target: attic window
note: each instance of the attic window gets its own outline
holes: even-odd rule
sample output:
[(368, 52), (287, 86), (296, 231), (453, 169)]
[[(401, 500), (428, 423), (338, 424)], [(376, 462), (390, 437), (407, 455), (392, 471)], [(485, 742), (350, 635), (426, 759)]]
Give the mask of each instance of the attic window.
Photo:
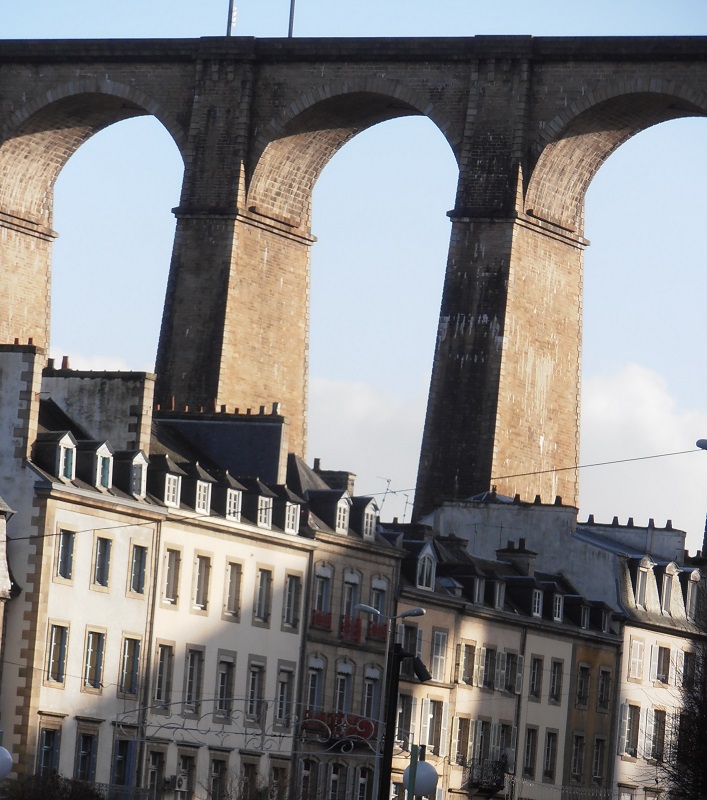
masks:
[(337, 505), (336, 526), (336, 532), (347, 532), (349, 524), (349, 508), (348, 503), (345, 499), (341, 499)]
[(484, 578), (476, 577), (474, 580), (474, 603), (483, 605), (485, 597), (485, 584), (486, 582)]
[(181, 476), (168, 474), (165, 477), (165, 481), (164, 502), (166, 506), (178, 507), (180, 502)]
[(417, 581), (417, 587), (420, 588), (432, 589), (434, 587), (435, 573), (435, 562), (431, 555), (427, 554), (420, 558), (418, 562)]
[(494, 589), (494, 607), (497, 609), (503, 609), (505, 600), (505, 583), (502, 581), (496, 581)]
[(581, 627), (588, 630), (590, 622), (590, 609), (586, 606), (582, 606), (581, 611)]
[(563, 618), (563, 604), (564, 599), (562, 594), (555, 593), (553, 597), (553, 620), (555, 621), (562, 622)]
[(197, 513), (208, 514), (210, 510), (211, 498), (211, 485), (205, 481), (201, 481), (197, 480), (196, 485), (196, 490), (195, 509)]
[(273, 500), (269, 497), (260, 496), (258, 499), (257, 516), (257, 523), (259, 527), (271, 528), (272, 524), (272, 512)]
[(298, 527), (297, 523), (298, 521), (298, 517), (299, 505), (292, 503), (286, 503), (285, 512), (285, 532), (290, 533), (297, 533)]
[(144, 497), (146, 485), (146, 472), (142, 463), (133, 463), (131, 471), (131, 493), (137, 497)]
[(700, 574), (696, 569), (691, 574), (687, 585), (685, 603), (685, 609), (688, 620), (695, 621), (697, 610), (697, 602)]
[(363, 528), (363, 534), (364, 538), (370, 538), (374, 535), (376, 517), (374, 512), (370, 510), (367, 510), (364, 515)]
[(75, 476), (75, 448), (71, 445), (61, 445), (60, 449), (59, 468), (59, 476), (67, 480), (73, 480)]
[(101, 455), (99, 454), (97, 458), (97, 485), (102, 488), (106, 489), (110, 488), (112, 475), (112, 458), (107, 455)]
[(647, 583), (647, 569), (640, 568), (637, 574), (637, 578), (635, 594), (635, 599), (636, 605), (645, 609), (646, 581)]
[(234, 489), (227, 489), (226, 508), (226, 517), (231, 520), (239, 521), (241, 517), (242, 499), (242, 492)]
[(533, 589), (532, 596), (532, 608), (531, 612), (533, 617), (542, 617), (543, 599), (543, 594), (541, 590), (537, 589)]
[(666, 573), (663, 577), (663, 582), (661, 604), (661, 610), (663, 614), (670, 615), (673, 577), (672, 574)]

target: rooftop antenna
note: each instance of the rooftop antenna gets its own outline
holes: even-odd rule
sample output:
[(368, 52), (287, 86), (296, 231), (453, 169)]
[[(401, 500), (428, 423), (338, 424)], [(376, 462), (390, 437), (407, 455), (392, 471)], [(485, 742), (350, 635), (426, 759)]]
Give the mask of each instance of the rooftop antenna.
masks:
[(293, 36), (294, 17), (295, 9), (295, 0), (290, 0), (290, 11), (288, 33), (288, 38), (292, 38)]
[(226, 35), (230, 37), (236, 25), (237, 9), (234, 5), (234, 0), (229, 0), (228, 18)]

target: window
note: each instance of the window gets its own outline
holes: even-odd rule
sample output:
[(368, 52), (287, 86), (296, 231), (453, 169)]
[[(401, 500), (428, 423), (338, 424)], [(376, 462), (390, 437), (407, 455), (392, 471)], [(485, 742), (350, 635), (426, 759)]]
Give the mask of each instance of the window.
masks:
[(132, 551), (130, 582), (130, 591), (137, 594), (144, 594), (145, 588), (145, 580), (147, 561), (147, 547), (139, 545), (134, 545)]
[(354, 610), (359, 601), (359, 588), (360, 578), (358, 574), (351, 571), (347, 571), (344, 576), (344, 580), (342, 604), (342, 614), (348, 617), (354, 617), (358, 613)]
[(208, 600), (210, 573), (211, 561), (209, 557), (200, 555), (196, 557), (196, 574), (194, 592), (194, 607), (202, 610), (206, 610), (208, 605)]
[(685, 607), (687, 617), (690, 621), (694, 621), (696, 617), (698, 583), (691, 577), (687, 585)]
[[(270, 774), (270, 789), (269, 800), (280, 800), (287, 797), (288, 777), (288, 769), (286, 765), (280, 766), (272, 766)], [(345, 786), (345, 778), (343, 782)], [(345, 768), (342, 767), (345, 773)]]
[(580, 665), (578, 669), (577, 680), (577, 684), (576, 705), (579, 707), (586, 707), (588, 702), (590, 683), (590, 668), (586, 665)]
[[(416, 624), (402, 624), (397, 626), (397, 640), (401, 643), (403, 651), (407, 653), (411, 653), (417, 656), (421, 656), (421, 651), (423, 634)], [(414, 674), (412, 663), (412, 659), (403, 659), (399, 673), (407, 678), (412, 678)]]
[(233, 617), (239, 617), (240, 613), (242, 575), (242, 566), (240, 563), (230, 562), (227, 566), (226, 591), (225, 604), (225, 613)]
[(431, 589), (434, 587), (435, 575), (435, 566), (434, 559), (428, 554), (421, 557), (418, 562), (417, 581), (418, 588), (424, 588)]
[[(650, 758), (660, 762), (663, 761), (665, 752), (666, 730), (666, 711), (657, 709), (652, 710), (647, 711), (649, 720), (647, 723), (648, 730), (646, 735), (649, 743)], [(654, 719), (650, 720), (651, 714)]]
[(561, 701), (563, 670), (563, 662), (553, 660), (551, 665), (550, 682), (550, 700), (557, 703)]
[(609, 709), (611, 688), (611, 671), (602, 667), (600, 670), (597, 694), (597, 710), (605, 711)]
[(232, 711), (232, 703), (234, 695), (234, 687), (235, 665), (232, 657), (226, 657), (222, 656), (219, 661), (217, 669), (216, 714), (223, 716), (230, 716)]
[(248, 679), (248, 688), (246, 702), (246, 713), (248, 718), (252, 721), (259, 721), (261, 713), (261, 706), (263, 698), (264, 682), (264, 664), (252, 661), (249, 666)]
[(499, 676), (503, 681), (503, 689), (509, 692), (519, 694), (522, 688), (523, 661), (523, 657), (513, 653), (505, 653), (505, 673)]
[(199, 714), (202, 687), (203, 667), (204, 654), (202, 650), (192, 649), (187, 649), (185, 677), (184, 708), (185, 712)]
[(231, 520), (235, 521), (239, 521), (241, 517), (242, 503), (242, 492), (232, 489), (228, 489), (226, 497), (226, 517)]
[(622, 721), (620, 745), (621, 751), (629, 756), (636, 757), (638, 753), (638, 749), (639, 731), (641, 712), (640, 706), (624, 704), (622, 708)]
[(556, 593), (553, 596), (553, 620), (556, 621), (562, 622), (563, 618), (563, 608), (564, 600), (563, 595)]
[(645, 608), (645, 601), (647, 577), (647, 570), (641, 568), (638, 570), (635, 594), (635, 601), (637, 606)]
[(285, 532), (292, 533), (298, 533), (299, 504), (295, 504), (287, 503), (285, 507)]
[(102, 685), (102, 679), (103, 663), (105, 643), (105, 633), (96, 631), (88, 631), (86, 641), (86, 648), (84, 670), (84, 687), (89, 687), (93, 689), (100, 689)]
[(119, 739), (115, 741), (114, 750), (112, 783), (118, 786), (132, 786), (134, 783), (134, 777), (136, 749), (137, 741), (130, 739)]
[(178, 791), (174, 794), (178, 800), (192, 800), (195, 786), (196, 761), (194, 756), (182, 754), (178, 754), (178, 777), (182, 779), (183, 790)]
[(86, 782), (93, 782), (95, 779), (95, 770), (97, 746), (97, 734), (93, 732), (81, 732), (80, 729), (77, 735), (76, 752), (74, 770), (74, 779)]
[(371, 796), (372, 778), (370, 770), (361, 767), (357, 772), (357, 777), (355, 789), (355, 796), (354, 800), (371, 800)]
[(499, 610), (503, 609), (505, 601), (505, 583), (502, 581), (495, 581), (494, 592), (494, 607)]
[(172, 676), (173, 670), (174, 650), (172, 645), (163, 644), (159, 644), (157, 648), (157, 665), (155, 679), (154, 701), (161, 705), (167, 705), (171, 699)]
[(594, 747), (592, 761), (592, 781), (599, 784), (603, 781), (606, 749), (606, 741), (600, 738), (596, 738), (594, 743)]
[(38, 770), (39, 775), (46, 776), (56, 772), (58, 768), (60, 741), (60, 729), (42, 727), (40, 730), (38, 754)]
[(533, 657), (531, 660), (529, 682), (529, 697), (536, 699), (540, 699), (542, 688), (543, 659), (538, 657)]
[(532, 594), (532, 607), (531, 612), (533, 617), (542, 617), (543, 595), (542, 591), (537, 589), (533, 589)]
[(543, 778), (554, 780), (555, 774), (557, 756), (558, 734), (556, 731), (546, 731), (545, 745), (543, 757)]
[(209, 800), (226, 800), (227, 796), (227, 787), (226, 783), (227, 775), (227, 760), (212, 758), (209, 773)]
[(328, 771), (328, 786), (325, 796), (327, 800), (344, 800), (346, 787), (346, 766), (337, 764), (330, 764)]
[[(425, 701), (423, 701), (423, 716), (422, 723), (423, 727), (421, 744), (425, 744), (431, 748), (435, 754), (443, 756), (444, 754), (441, 750), (446, 738), (446, 719), (447, 710), (446, 704), (441, 701), (433, 700), (428, 700), (429, 707), (427, 716), (425, 713)], [(425, 740), (424, 733), (425, 723), (427, 723), (427, 736)]]
[(112, 468), (112, 458), (108, 456), (104, 456), (98, 455), (98, 486), (107, 490), (111, 486)]
[(459, 647), (459, 669), (458, 678), (459, 682), (463, 682), (469, 684), (473, 683), (475, 660), (475, 646), (470, 644), (461, 644)]
[(447, 639), (447, 631), (439, 630), (434, 630), (432, 641), (432, 658), (431, 669), (432, 679), (439, 682), (445, 681), (446, 663)]
[(181, 476), (167, 474), (165, 477), (165, 492), (164, 501), (166, 506), (178, 507), (180, 503)]
[(468, 762), (471, 721), (470, 719), (461, 717), (456, 719), (456, 737), (453, 738), (453, 745), (454, 749), (453, 756), (453, 763), (463, 766), (467, 766)]
[(168, 549), (165, 556), (166, 568), (164, 596), (164, 600), (169, 603), (176, 604), (178, 600), (181, 554), (176, 550)]
[(371, 606), (377, 610), (381, 614), (386, 614), (387, 600), (387, 585), (380, 579), (374, 579), (374, 582), (378, 581), (378, 585), (374, 585), (371, 592)]
[(71, 580), (73, 576), (73, 564), (74, 542), (75, 533), (72, 531), (61, 530), (59, 534), (58, 541), (56, 572), (57, 576), (66, 580)]
[(533, 777), (535, 773), (535, 767), (537, 748), (537, 742), (538, 732), (536, 728), (528, 727), (526, 731), (525, 747), (523, 757), (523, 775), (527, 777)]
[(684, 651), (683, 658), (682, 673), (680, 677), (681, 683), (683, 688), (690, 689), (694, 687), (696, 664), (696, 656), (694, 652), (688, 651)]
[(399, 694), (398, 699), (397, 731), (396, 740), (400, 742), (404, 750), (408, 750), (413, 739), (415, 731), (415, 726), (417, 715), (417, 699), (411, 695), (405, 694)]
[(364, 682), (364, 692), (362, 708), (364, 716), (373, 719), (378, 718), (380, 686), (380, 670), (373, 668), (367, 668), (365, 673)]
[(347, 499), (342, 499), (337, 503), (336, 526), (336, 532), (344, 532), (348, 531), (349, 523), (349, 505)]
[(352, 673), (350, 664), (340, 664), (337, 669), (335, 685), (335, 711), (340, 712), (349, 712), (351, 709), (351, 695)]
[(483, 605), (485, 601), (485, 589), (486, 583), (484, 578), (474, 577), (473, 602), (480, 605)]
[(165, 754), (157, 750), (148, 750), (147, 785), (150, 791), (149, 798), (159, 798), (164, 785), (165, 771)]
[(137, 497), (143, 497), (145, 494), (145, 486), (146, 472), (143, 464), (133, 463), (131, 471), (131, 494)]
[(95, 557), (93, 579), (93, 584), (107, 588), (109, 580), (110, 562), (112, 541), (106, 538), (98, 537), (96, 541)]
[(664, 684), (668, 684), (669, 680), (670, 671), (671, 653), (670, 648), (658, 646), (651, 646), (651, 655), (650, 680)]
[(629, 679), (639, 680), (642, 678), (643, 668), (643, 664), (644, 644), (642, 640), (631, 639), (629, 673)]
[(673, 575), (667, 572), (663, 577), (661, 604), (661, 610), (663, 614), (670, 615), (671, 611), (671, 597), (672, 591)]
[(283, 612), (283, 624), (292, 628), (297, 628), (299, 624), (300, 605), (301, 593), (301, 577), (292, 574), (286, 576), (285, 594)]
[(371, 538), (375, 532), (376, 516), (374, 511), (367, 510), (364, 514), (363, 527), (363, 538)]
[(74, 468), (75, 458), (74, 460), (75, 450), (73, 446), (62, 446), (60, 448), (60, 476), (68, 480), (73, 480), (75, 476)]
[(585, 738), (583, 734), (575, 734), (573, 738), (571, 768), (571, 772), (572, 780), (577, 781), (582, 781), (585, 752)]
[(50, 681), (63, 684), (65, 679), (65, 671), (68, 636), (69, 630), (67, 626), (51, 624), (49, 631), (48, 655), (47, 668), (47, 680)]
[(124, 693), (133, 695), (137, 694), (138, 686), (140, 651), (140, 640), (135, 638), (127, 638), (123, 639), (123, 649), (121, 663), (121, 668), (119, 690)]
[(271, 528), (272, 524), (272, 514), (273, 498), (260, 496), (258, 499), (257, 514), (257, 525), (261, 527)]
[(276, 724), (284, 726), (289, 726), (292, 712), (293, 683), (293, 669), (289, 667), (284, 667), (280, 666), (278, 673), (276, 692), (275, 717)]
[(195, 511), (202, 514), (208, 514), (210, 510), (211, 500), (211, 485), (204, 481), (196, 481), (196, 488)]
[(312, 710), (319, 710), (322, 705), (322, 697), (324, 681), (324, 672), (325, 664), (323, 660), (315, 657), (310, 659), (308, 669), (306, 695), (307, 705), (307, 709)]
[(325, 612), (329, 612), (331, 599), (331, 578), (327, 575), (318, 574), (315, 579), (315, 584), (314, 607), (316, 611)]
[(264, 624), (269, 623), (271, 605), (272, 583), (272, 571), (268, 569), (259, 569), (257, 576), (256, 595), (254, 613), (254, 621)]
[(480, 665), (481, 674), (479, 676), (479, 685), (488, 688), (493, 689), (495, 676), (496, 650), (492, 648), (482, 648), (482, 661)]
[(586, 606), (581, 606), (581, 627), (584, 629), (588, 629), (590, 624), (590, 609)]

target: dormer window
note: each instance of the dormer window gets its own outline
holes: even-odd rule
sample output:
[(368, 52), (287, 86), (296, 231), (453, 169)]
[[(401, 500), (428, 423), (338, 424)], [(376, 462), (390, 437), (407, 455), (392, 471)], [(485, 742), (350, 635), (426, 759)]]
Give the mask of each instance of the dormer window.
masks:
[(687, 619), (693, 622), (696, 620), (697, 612), (697, 604), (700, 576), (699, 571), (695, 570), (690, 575), (687, 584), (685, 600), (685, 610)]
[(663, 614), (670, 615), (672, 588), (673, 576), (666, 573), (663, 577), (663, 582), (661, 604), (661, 610)]
[(373, 511), (367, 511), (364, 513), (363, 530), (363, 538), (372, 538), (375, 532), (376, 516)]
[(196, 488), (195, 509), (197, 513), (208, 514), (210, 510), (211, 500), (211, 484), (204, 481), (196, 481)]
[(59, 466), (59, 476), (70, 481), (75, 479), (75, 446), (67, 442), (60, 445)]
[(165, 482), (164, 501), (165, 505), (173, 507), (178, 507), (180, 502), (181, 486), (181, 476), (169, 474), (165, 474)]
[(543, 594), (541, 590), (537, 589), (533, 589), (532, 596), (532, 607), (531, 612), (533, 617), (542, 617), (543, 601)]
[(145, 466), (140, 463), (133, 463), (131, 471), (131, 494), (137, 497), (144, 497), (146, 486), (146, 473)]
[(586, 606), (581, 606), (581, 627), (588, 630), (590, 622), (590, 609)]
[(553, 620), (555, 621), (562, 622), (563, 618), (563, 609), (564, 599), (562, 595), (556, 592), (553, 597)]
[(290, 533), (297, 533), (298, 527), (299, 505), (292, 503), (287, 503), (285, 507), (285, 532)]
[(435, 562), (431, 555), (425, 554), (418, 560), (417, 583), (418, 588), (434, 589), (435, 571)]
[(478, 604), (483, 605), (485, 600), (485, 586), (486, 582), (484, 578), (476, 577), (474, 580), (474, 603)]
[(261, 496), (258, 498), (257, 515), (257, 523), (259, 527), (271, 528), (272, 524), (272, 518), (273, 498)]
[(336, 522), (336, 532), (347, 532), (349, 525), (349, 502), (345, 499), (341, 499), (337, 505)]
[(610, 632), (610, 626), (611, 616), (609, 611), (603, 609), (602, 614), (602, 630), (605, 634)]
[(235, 521), (240, 521), (242, 505), (242, 492), (234, 489), (227, 489), (226, 506), (226, 518)]
[(496, 581), (494, 588), (494, 607), (497, 609), (503, 609), (505, 601), (505, 583), (502, 581)]

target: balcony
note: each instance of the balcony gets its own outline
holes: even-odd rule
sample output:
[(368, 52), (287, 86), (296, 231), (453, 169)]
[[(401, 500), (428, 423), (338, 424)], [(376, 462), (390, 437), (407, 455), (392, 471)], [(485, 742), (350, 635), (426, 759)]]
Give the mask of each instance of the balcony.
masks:
[(319, 739), (329, 741), (345, 741), (352, 742), (373, 740), (377, 735), (377, 722), (371, 719), (346, 712), (318, 711), (306, 709), (302, 726), (304, 730), (313, 734)]
[(470, 762), (463, 772), (462, 787), (471, 793), (493, 794), (503, 790), (507, 765), (506, 757), (497, 760), (483, 759)]
[(311, 627), (317, 629), (330, 631), (332, 626), (332, 613), (329, 611), (323, 611), (314, 609), (312, 612)]
[(387, 637), (388, 627), (387, 622), (377, 621), (370, 619), (368, 623), (367, 634), (367, 639), (372, 641), (385, 642)]
[(361, 634), (362, 624), (360, 618), (346, 615), (342, 615), (340, 621), (339, 637), (342, 641), (355, 644), (359, 643), (361, 639)]

